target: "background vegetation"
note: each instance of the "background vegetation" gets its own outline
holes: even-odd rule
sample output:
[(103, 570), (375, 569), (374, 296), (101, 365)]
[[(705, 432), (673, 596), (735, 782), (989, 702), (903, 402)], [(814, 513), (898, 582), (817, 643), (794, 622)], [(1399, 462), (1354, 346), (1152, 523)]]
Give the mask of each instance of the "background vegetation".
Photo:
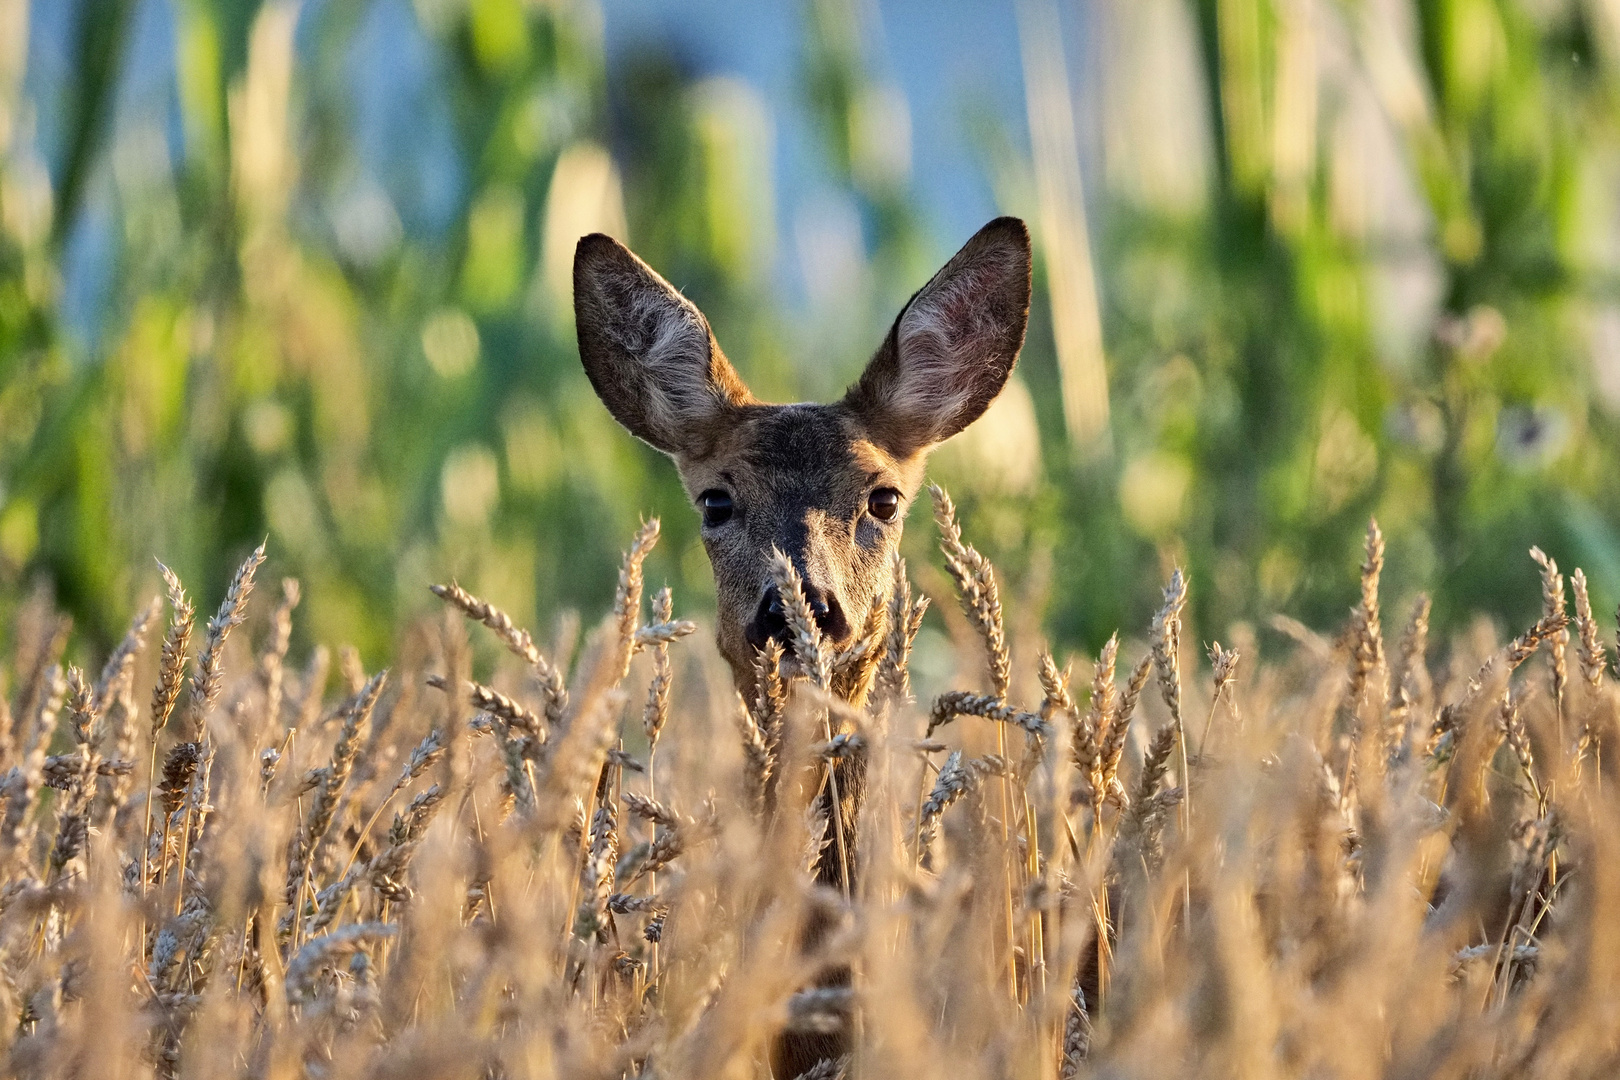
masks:
[[(93, 654), (109, 646), (152, 585), (156, 553), (196, 580), (220, 581), (261, 538), (306, 585), (310, 635), (383, 656), (397, 616), (428, 605), (425, 583), (454, 575), (528, 620), (605, 603), (620, 545), (640, 514), (660, 513), (667, 535), (649, 570), (702, 608), (712, 586), (669, 466), (619, 432), (591, 397), (575, 356), (565, 273), (573, 238), (594, 227), (616, 232), (691, 294), (758, 393), (779, 399), (833, 395), (859, 368), (900, 302), (957, 243), (914, 210), (901, 102), (881, 73), (881, 49), (906, 47), (892, 16), (886, 47), (854, 0), (813, 0), (798, 10), (800, 99), (829, 175), (859, 212), (859, 241), (841, 292), (800, 304), (776, 286), (768, 116), (747, 84), (690, 71), (675, 54), (643, 49), (605, 67), (601, 10), (584, 0), (330, 4), (0, 0), (0, 607), (48, 578)], [(1325, 626), (1347, 609), (1362, 524), (1376, 512), (1390, 540), (1395, 595), (1432, 581), (1441, 628), (1481, 609), (1520, 625), (1538, 604), (1533, 589), (1511, 588), (1530, 542), (1588, 570), (1600, 610), (1620, 598), (1615, 409), (1620, 408), (1620, 83), (1620, 17), (1602, 0), (1093, 0), (1063, 9), (1032, 0), (1018, 5), (1028, 126), (961, 110), (1001, 209), (1028, 217), (1040, 244), (1038, 303), (1019, 383), (979, 432), (938, 459), (974, 530), (1021, 594), (1085, 597), (1044, 609), (1051, 636), (1087, 648), (1147, 615), (1143, 585), (1180, 560), (1196, 582), (1191, 622), (1213, 635), (1284, 609)], [(352, 70), (381, 48), (399, 76), (362, 93)], [(404, 102), (412, 123), (376, 122), (380, 93)], [(154, 34), (172, 69), (130, 66)]]
[[(713, 591), (670, 465), (616, 429), (581, 377), (569, 322), (568, 265), (576, 237), (597, 228), (623, 236), (703, 306), (744, 375), (767, 398), (831, 397), (855, 374), (902, 300), (959, 241), (920, 210), (905, 101), (884, 71), (884, 50), (917, 47), (878, 4), (812, 0), (797, 9), (796, 98), (849, 227), (795, 223), (803, 289), (783, 289), (766, 98), (742, 79), (701, 71), (661, 44), (607, 59), (601, 9), (587, 1), (0, 0), (0, 680), (0, 1055), (16, 1076), (761, 1077), (780, 1033), (846, 1033), (855, 1059), (805, 1076), (1079, 1076), (1586, 1077), (1615, 1075), (1619, 816), (1607, 612), (1620, 595), (1620, 80), (1620, 6), (1610, 0), (1018, 0), (1022, 121), (967, 103), (959, 115), (999, 209), (1027, 217), (1038, 239), (1037, 304), (1020, 373), (990, 413), (934, 461), (963, 508), (913, 523), (884, 633), (829, 656), (786, 573), (802, 673), (741, 709), (698, 628)], [(829, 779), (834, 760), (867, 769), (858, 836)], [(809, 880), (829, 850), (857, 872), (834, 891)]]

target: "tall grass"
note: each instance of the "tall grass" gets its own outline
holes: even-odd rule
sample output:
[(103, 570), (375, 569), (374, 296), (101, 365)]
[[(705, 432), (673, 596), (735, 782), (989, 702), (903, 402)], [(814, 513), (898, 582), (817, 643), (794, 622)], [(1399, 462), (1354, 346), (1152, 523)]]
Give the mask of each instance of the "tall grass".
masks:
[[(1182, 619), (1190, 582), (1177, 572), (1145, 640), (1119, 639), (1067, 666), (1008, 637), (993, 567), (963, 539), (948, 497), (934, 490), (944, 562), (982, 657), (962, 659), (959, 689), (913, 703), (906, 665), (925, 607), (897, 562), (894, 599), (849, 649), (830, 649), (809, 619), (792, 619), (794, 665), (762, 657), (757, 699), (742, 703), (663, 591), (644, 606), (642, 562), (658, 538), (651, 522), (626, 554), (613, 612), (574, 650), (567, 636), (549, 654), (499, 609), (449, 584), (444, 619), (403, 630), (394, 669), (365, 673), (350, 654), (332, 694), (324, 648), (295, 670), (286, 654), (300, 589), (288, 580), (270, 611), (254, 614), (258, 550), (242, 566), (189, 658), (194, 612), (179, 579), (167, 574), (170, 623), (158, 643), (159, 605), (144, 610), (99, 674), (61, 666), (66, 626), (41, 598), (24, 605), (0, 735), (0, 1037), (8, 1073), (33, 1077), (762, 1077), (783, 1031), (839, 1036), (851, 1054), (815, 1067), (818, 1076), (1601, 1076), (1620, 1060), (1620, 812), (1613, 800), (1614, 679), (1580, 570), (1570, 615), (1559, 567), (1538, 551), (1545, 606), (1538, 623), (1502, 647), (1483, 629), (1451, 645), (1437, 673), (1428, 670), (1427, 601), (1419, 597), (1394, 648), (1383, 641), (1381, 534), (1369, 529), (1360, 604), (1334, 640), (1280, 619), (1298, 647), (1261, 665), (1251, 643), (1210, 646), (1207, 676)], [(504, 648), (494, 671), (475, 682), (472, 634)], [(778, 573), (791, 613), (803, 606), (789, 566)]]

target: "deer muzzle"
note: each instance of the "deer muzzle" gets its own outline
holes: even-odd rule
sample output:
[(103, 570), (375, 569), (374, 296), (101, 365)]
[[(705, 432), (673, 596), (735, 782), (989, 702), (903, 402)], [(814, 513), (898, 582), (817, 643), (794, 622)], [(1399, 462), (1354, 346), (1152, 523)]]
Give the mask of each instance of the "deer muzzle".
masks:
[[(770, 640), (778, 641), (788, 653), (792, 653), (792, 636), (788, 627), (782, 597), (778, 588), (773, 583), (764, 593), (754, 615), (744, 630), (745, 639), (754, 650), (763, 650)], [(806, 581), (803, 586), (805, 597), (823, 637), (832, 645), (841, 645), (849, 635), (849, 624), (842, 606), (836, 596)]]

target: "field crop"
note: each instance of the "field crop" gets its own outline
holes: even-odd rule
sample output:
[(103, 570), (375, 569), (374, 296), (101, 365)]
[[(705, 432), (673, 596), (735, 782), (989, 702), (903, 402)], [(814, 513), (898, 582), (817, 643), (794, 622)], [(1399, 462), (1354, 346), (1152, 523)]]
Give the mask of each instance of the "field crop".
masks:
[[(763, 659), (759, 700), (742, 703), (726, 671), (703, 658), (667, 589), (647, 598), (641, 567), (658, 527), (644, 525), (624, 560), (613, 611), (576, 646), (566, 628), (544, 646), (479, 597), (445, 584), (443, 618), (402, 629), (391, 669), (366, 672), (353, 652), (287, 655), (299, 586), (265, 587), (263, 548), (250, 556), (205, 624), (174, 575), (97, 674), (61, 665), (68, 627), (42, 597), (23, 605), (0, 736), (0, 1040), (9, 1074), (33, 1077), (763, 1077), (782, 1030), (842, 1035), (851, 1055), (816, 1067), (819, 1077), (1599, 1077), (1620, 1065), (1620, 820), (1610, 752), (1616, 688), (1580, 570), (1569, 582), (1538, 552), (1545, 605), (1538, 623), (1503, 646), (1484, 628), (1438, 649), (1427, 640), (1427, 600), (1417, 599), (1400, 634), (1387, 634), (1379, 593), (1383, 538), (1369, 528), (1360, 603), (1335, 639), (1279, 619), (1295, 647), (1260, 664), (1252, 641), (1198, 648), (1183, 618), (1190, 583), (1176, 571), (1144, 639), (1119, 639), (1068, 667), (1008, 633), (993, 567), (961, 538), (948, 497), (935, 489), (942, 554), (962, 612), (958, 690), (913, 703), (907, 658), (926, 606), (897, 563), (895, 598), (852, 648), (834, 654), (800, 617), (790, 666)], [(831, 761), (865, 779), (831, 815), (814, 812)], [(851, 869), (847, 892), (815, 884), (810, 868), (829, 857)]]

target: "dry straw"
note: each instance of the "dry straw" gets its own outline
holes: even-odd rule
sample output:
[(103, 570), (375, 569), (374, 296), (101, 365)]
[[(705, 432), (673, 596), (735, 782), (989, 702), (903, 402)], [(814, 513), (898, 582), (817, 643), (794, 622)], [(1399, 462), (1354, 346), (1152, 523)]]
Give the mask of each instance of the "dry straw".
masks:
[[(645, 526), (625, 557), (613, 609), (577, 659), (547, 657), (501, 608), (453, 584), (434, 591), (504, 648), (479, 652), (476, 676), (460, 625), (423, 624), (439, 644), (369, 678), (349, 652), (343, 690), (326, 694), (327, 650), (292, 656), (298, 587), (253, 601), (257, 552), (235, 577), (191, 660), (192, 607), (177, 577), (164, 571), (171, 622), (157, 641), (155, 607), (140, 610), (93, 680), (67, 663), (65, 623), (39, 600), (23, 603), (0, 728), (0, 997), (12, 1018), (0, 1040), (10, 1074), (178, 1076), (768, 1078), (774, 1046), (811, 1039), (811, 1077), (1029, 1076), (1605, 1076), (1620, 1064), (1605, 988), (1620, 984), (1613, 934), (1620, 812), (1603, 793), (1616, 690), (1586, 574), (1571, 572), (1571, 614), (1553, 561), (1542, 556), (1542, 617), (1500, 648), (1431, 642), (1429, 601), (1400, 599), (1406, 628), (1386, 656), (1381, 625), (1382, 536), (1370, 528), (1359, 601), (1339, 643), (1296, 626), (1305, 647), (1255, 660), (1216, 643), (1195, 672), (1186, 576), (1174, 574), (1140, 651), (1122, 636), (1091, 642), (1083, 679), (1006, 630), (994, 569), (964, 541), (953, 504), (936, 494), (943, 559), (976, 639), (915, 706), (909, 664), (927, 610), (898, 563), (880, 615), (842, 642), (822, 634), (791, 565), (775, 565), (793, 643), (759, 655), (747, 705), (683, 675), (708, 663), (670, 594), (644, 581), (656, 525)], [(155, 653), (153, 694), (131, 686), (143, 649)], [(1541, 649), (1553, 656), (1553, 678), (1522, 668)], [(1558, 673), (1566, 626), (1579, 674)], [(1186, 716), (1206, 729), (1187, 755)], [(1184, 811), (1191, 786), (1198, 789), (1197, 829)]]

